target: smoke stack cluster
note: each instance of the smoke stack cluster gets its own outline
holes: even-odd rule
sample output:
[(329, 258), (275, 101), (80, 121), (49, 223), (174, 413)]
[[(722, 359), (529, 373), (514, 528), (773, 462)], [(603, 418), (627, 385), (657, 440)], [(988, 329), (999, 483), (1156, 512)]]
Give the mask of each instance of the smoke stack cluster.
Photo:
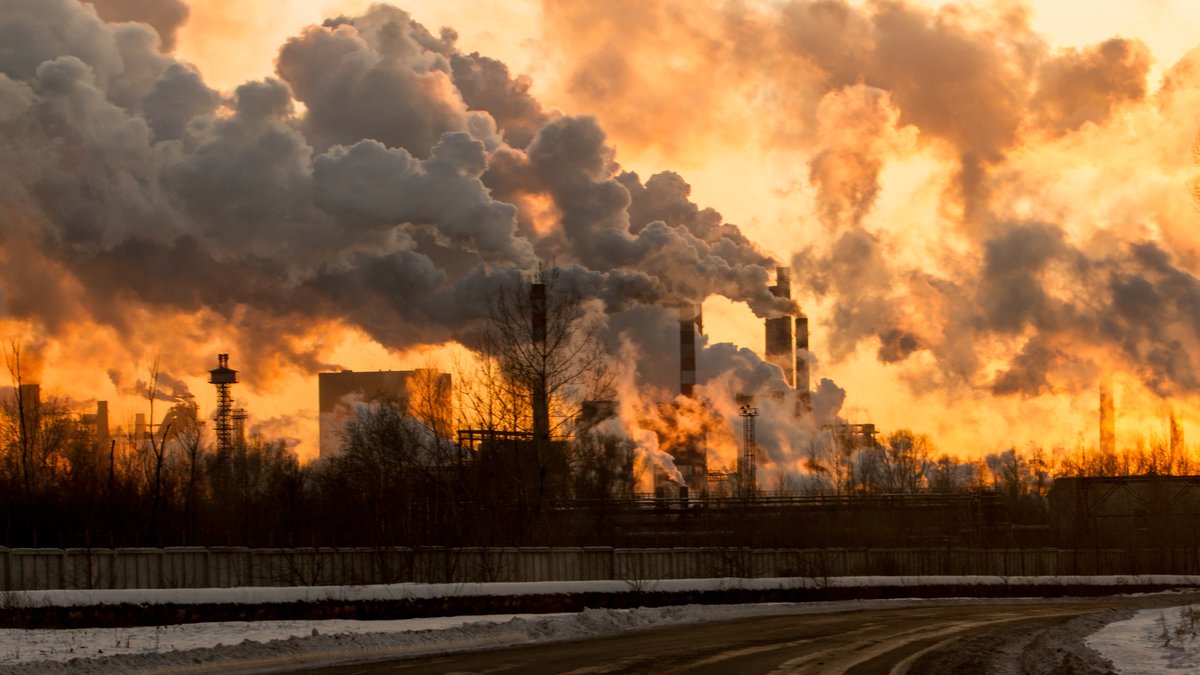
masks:
[[(765, 319), (766, 343), (766, 360), (782, 369), (784, 379), (788, 386), (797, 390), (798, 398), (796, 415), (802, 415), (811, 411), (810, 378), (807, 357), (809, 347), (808, 318), (801, 315), (787, 315)], [(787, 300), (791, 299), (790, 273), (787, 267), (778, 267), (776, 271), (776, 284), (769, 287), (769, 291), (773, 296)]]

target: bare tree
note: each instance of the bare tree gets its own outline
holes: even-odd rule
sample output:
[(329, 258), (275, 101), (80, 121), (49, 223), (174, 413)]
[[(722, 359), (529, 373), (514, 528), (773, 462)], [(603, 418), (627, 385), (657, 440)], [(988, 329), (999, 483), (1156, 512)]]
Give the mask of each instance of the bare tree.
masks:
[(15, 412), (10, 416), (14, 418), (17, 435), (18, 463), (24, 490), (27, 495), (34, 493), (35, 470), (33, 459), (35, 448), (38, 411), (35, 401), (27, 401), (27, 391), (23, 377), (20, 345), (13, 341), (5, 353), (5, 360), (11, 379), (14, 392)]
[(934, 449), (932, 442), (927, 435), (914, 433), (910, 430), (904, 429), (889, 434), (883, 447), (883, 454), (885, 470), (884, 489), (889, 492), (904, 493), (915, 493), (926, 485), (926, 476), (929, 470)]
[(159, 511), (161, 507), (163, 492), (163, 473), (166, 461), (170, 423), (162, 425), (155, 434), (155, 402), (158, 396), (157, 386), (159, 377), (159, 359), (156, 358), (150, 370), (146, 393), (149, 405), (148, 432), (142, 443), (149, 451), (152, 464), (152, 500), (147, 529), (147, 537), (152, 538), (157, 531)]
[(539, 424), (536, 399), (543, 396), (549, 409), (549, 419), (544, 423), (550, 436), (559, 435), (582, 400), (604, 398), (610, 395), (613, 380), (606, 367), (607, 352), (600, 336), (600, 327), (589, 314), (584, 299), (564, 285), (556, 269), (542, 270), (531, 285), (501, 286), (491, 301), (490, 320), (482, 338), (479, 354), (482, 361), (480, 370), (490, 389), (477, 398), (486, 399), (489, 411), (502, 410), (500, 429), (537, 431)]
[(187, 536), (186, 543), (194, 545), (197, 539), (200, 491), (203, 472), (204, 447), (201, 427), (197, 424), (176, 434), (175, 441), (182, 450), (182, 458), (185, 464), (184, 469), (187, 475), (184, 508)]

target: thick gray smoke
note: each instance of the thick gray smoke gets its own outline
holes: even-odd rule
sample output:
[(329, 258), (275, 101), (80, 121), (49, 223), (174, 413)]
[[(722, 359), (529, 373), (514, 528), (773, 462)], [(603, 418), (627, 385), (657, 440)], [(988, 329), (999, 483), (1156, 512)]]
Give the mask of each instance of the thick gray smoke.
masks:
[[(166, 314), (230, 322), (243, 360), (269, 359), (311, 370), (328, 366), (299, 337), (328, 319), (357, 327), (394, 350), (468, 334), (488, 315), (488, 292), (549, 260), (563, 269), (562, 278), (585, 297), (599, 297), (611, 311), (698, 301), (715, 293), (748, 303), (762, 316), (789, 311), (791, 304), (766, 294), (767, 270), (776, 264), (717, 214), (689, 202), (687, 185), (673, 173), (641, 180), (621, 171), (595, 119), (547, 113), (501, 62), (456, 50), (454, 33), (432, 34), (398, 9), (385, 6), (309, 28), (281, 48), (278, 78), (244, 84), (223, 100), (194, 68), (163, 53), (186, 14), (177, 3), (101, 2), (95, 10), (75, 0), (13, 0), (0, 4), (0, 219), (0, 306), (7, 317), (30, 322), (51, 338), (88, 323), (113, 331), (132, 352), (154, 353), (166, 327), (146, 318)], [(560, 217), (547, 228), (527, 206), (532, 199), (551, 204)]]
[(139, 22), (153, 27), (160, 37), (163, 51), (173, 51), (176, 41), (176, 32), (188, 19), (189, 9), (183, 0), (89, 0), (103, 20), (110, 22)]
[[(1081, 48), (1056, 49), (1031, 27), (1031, 9), (1021, 3), (940, 3), (937, 9), (902, 1), (793, 0), (733, 6), (663, 0), (655, 3), (549, 3), (544, 37), (567, 67), (562, 84), (575, 103), (619, 123), (622, 140), (669, 151), (730, 135), (730, 146), (772, 153), (793, 149), (809, 157), (807, 176), (820, 226), (796, 227), (797, 247), (812, 244), (792, 261), (800, 298), (822, 303), (818, 326), (835, 360), (869, 345), (883, 363), (903, 365), (904, 377), (919, 388), (958, 392), (956, 387), (1027, 396), (1090, 388), (1101, 369), (1129, 370), (1160, 395), (1194, 391), (1200, 361), (1193, 356), (1199, 338), (1186, 297), (1197, 276), (1190, 212), (1159, 204), (1168, 190), (1185, 191), (1181, 180), (1093, 214), (1089, 203), (1112, 191), (1138, 189), (1097, 180), (1075, 187), (1072, 171), (1095, 171), (1138, 186), (1139, 170), (1169, 176), (1195, 136), (1198, 59), (1193, 55), (1165, 73), (1163, 88), (1151, 96), (1148, 81), (1152, 60), (1148, 47), (1135, 39), (1116, 37)], [(951, 175), (925, 178), (916, 190), (942, 191), (931, 198), (906, 185), (888, 210), (892, 223), (874, 219), (890, 162), (907, 154), (951, 168)], [(1112, 156), (1119, 145), (1135, 145), (1126, 167), (1092, 166), (1092, 152)], [(1045, 198), (1048, 182), (1079, 200), (1061, 204)], [(1037, 174), (1037, 159), (1054, 167)], [(763, 101), (748, 115), (746, 101)], [(1137, 318), (1134, 307), (1154, 308)]]
[[(804, 57), (809, 94), (802, 124), (816, 133), (806, 141), (814, 151), (809, 173), (829, 239), (794, 257), (797, 279), (807, 280), (813, 296), (831, 300), (829, 341), (834, 358), (846, 357), (864, 343), (878, 344), (877, 358), (886, 363), (901, 362), (922, 351), (933, 356), (936, 368), (920, 386), (970, 386), (1026, 396), (1090, 388), (1103, 368), (1121, 367), (1135, 372), (1150, 389), (1163, 396), (1198, 390), (1200, 361), (1191, 357), (1200, 341), (1200, 328), (1192, 313), (1197, 277), (1160, 244), (1150, 241), (1100, 244), (1068, 236), (1060, 225), (1035, 218), (1018, 219), (992, 193), (1004, 181), (1019, 181), (1006, 162), (1017, 147), (1085, 132), (1146, 99), (1151, 56), (1140, 41), (1114, 38), (1086, 48), (1052, 51), (1018, 10), (999, 16), (975, 16), (967, 9), (939, 14), (902, 3), (879, 3), (857, 9), (841, 2), (788, 2), (778, 36), (791, 51)], [(960, 165), (955, 185), (942, 203), (952, 229), (926, 268), (897, 263), (898, 232), (864, 226), (864, 216), (874, 208), (885, 158), (905, 128), (919, 135), (920, 143), (938, 147)]]

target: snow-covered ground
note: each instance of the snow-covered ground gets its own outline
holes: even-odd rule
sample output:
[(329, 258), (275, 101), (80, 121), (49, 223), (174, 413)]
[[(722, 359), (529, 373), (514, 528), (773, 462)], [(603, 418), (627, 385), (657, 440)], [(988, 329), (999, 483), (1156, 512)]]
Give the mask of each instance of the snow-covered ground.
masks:
[(1192, 605), (1143, 610), (1127, 620), (1113, 622), (1085, 639), (1087, 646), (1111, 661), (1119, 673), (1126, 675), (1145, 675), (1174, 672), (1200, 673), (1200, 609)]
[[(281, 621), (206, 623), (153, 627), (40, 630), (0, 629), (0, 670), (99, 672), (103, 671), (222, 672), (284, 669), (359, 660), (422, 655), (606, 635), (638, 628), (769, 615), (819, 613), (874, 608), (918, 606), (923, 604), (1015, 602), (1010, 599), (912, 599), (732, 605), (706, 605), (618, 610), (598, 609), (566, 614), (470, 616), (383, 621)], [(933, 584), (975, 586), (1006, 585), (1085, 585), (1130, 586), (1200, 583), (1196, 577), (855, 577), (820, 579), (723, 579), (419, 585), (339, 587), (83, 591), (51, 591), (4, 594), (3, 603), (31, 606), (71, 606), (125, 603), (259, 603), (331, 600), (360, 600), (590, 592), (667, 591), (867, 586), (913, 587)], [(1115, 623), (1089, 638), (1088, 644), (1130, 673), (1159, 672), (1171, 668), (1195, 671), (1200, 664), (1200, 644), (1192, 650), (1193, 637), (1176, 637), (1164, 645), (1162, 621), (1168, 621), (1172, 637), (1182, 616), (1179, 608), (1143, 612), (1129, 621)]]
[[(946, 600), (864, 600), (835, 602), (714, 605), (626, 609), (594, 609), (576, 613), (529, 615), (499, 615), (380, 621), (283, 621), (204, 623), (161, 627), (40, 630), (0, 629), (0, 665), (35, 672), (88, 672), (146, 670), (166, 672), (260, 670), (404, 656), (415, 656), (600, 636), (641, 628), (759, 616), (824, 613), (857, 609), (913, 606)], [(977, 604), (984, 601), (963, 599), (962, 604)]]
[[(0, 629), (0, 666), (45, 673), (119, 670), (198, 671), (256, 670), (301, 665), (316, 665), (376, 658), (410, 656), (594, 637), (640, 628), (773, 615), (829, 613), (854, 609), (907, 607), (936, 601), (909, 599), (902, 601), (862, 601), (718, 605), (688, 605), (681, 607), (624, 609), (593, 609), (567, 614), (464, 616), (394, 621), (277, 621), (205, 623), (167, 627), (47, 629)], [(983, 601), (962, 600), (957, 602), (975, 604)]]
[(1060, 587), (1069, 586), (1139, 587), (1200, 587), (1200, 575), (1112, 575), (1108, 576), (857, 576), (835, 577), (731, 578), (644, 580), (639, 579), (556, 582), (511, 582), (428, 584), (404, 583), (390, 585), (173, 589), (74, 590), (29, 591), (6, 593), (0, 601), (31, 606), (55, 606), (62, 607), (121, 604), (196, 604), (213, 603), (254, 604), (299, 602), (391, 600), (491, 596), (512, 596), (579, 593), (671, 592), (835, 588), (917, 588), (934, 586), (985, 587), (1028, 586)]

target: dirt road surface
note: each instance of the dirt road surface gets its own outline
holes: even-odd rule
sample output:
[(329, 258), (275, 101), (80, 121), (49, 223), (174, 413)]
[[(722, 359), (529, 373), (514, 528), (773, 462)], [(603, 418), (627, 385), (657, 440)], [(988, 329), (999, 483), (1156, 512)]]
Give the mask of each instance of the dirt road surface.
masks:
[(804, 673), (863, 675), (1018, 673), (1111, 673), (1111, 666), (1083, 644), (1082, 639), (1109, 621), (1120, 619), (1144, 607), (1196, 602), (1192, 596), (1151, 596), (1037, 601), (979, 605), (953, 605), (760, 618), (653, 629), (591, 640), (544, 644), (500, 650), (341, 666), (311, 672), (345, 675), (363, 673), (512, 673), (516, 674), (685, 673), (703, 674)]

